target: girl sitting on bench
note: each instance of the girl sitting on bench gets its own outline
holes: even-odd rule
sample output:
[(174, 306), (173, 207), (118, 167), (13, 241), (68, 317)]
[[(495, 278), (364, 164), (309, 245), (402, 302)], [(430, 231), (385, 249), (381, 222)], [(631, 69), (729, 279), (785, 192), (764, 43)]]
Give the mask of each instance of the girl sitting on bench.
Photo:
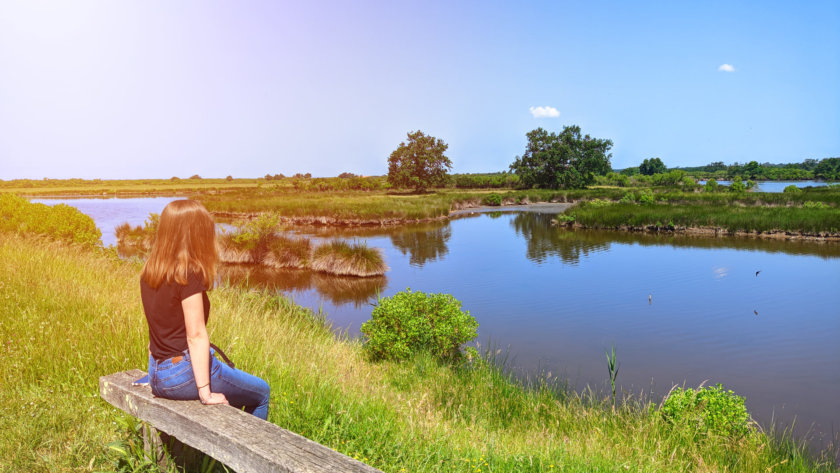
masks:
[(230, 404), (263, 419), (267, 419), (269, 401), (269, 385), (263, 380), (216, 360), (206, 329), (210, 308), (207, 290), (212, 289), (216, 275), (218, 256), (214, 221), (201, 203), (190, 200), (177, 200), (168, 204), (162, 212), (154, 243), (141, 275), (141, 295), (145, 314), (149, 329), (149, 381), (153, 394), (159, 397), (180, 400), (199, 400), (204, 404)]

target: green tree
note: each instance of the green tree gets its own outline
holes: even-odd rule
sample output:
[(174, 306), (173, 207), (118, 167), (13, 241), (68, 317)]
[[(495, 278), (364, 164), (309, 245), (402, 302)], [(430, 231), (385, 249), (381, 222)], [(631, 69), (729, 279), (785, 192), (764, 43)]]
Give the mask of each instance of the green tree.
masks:
[(565, 127), (559, 134), (538, 128), (526, 134), (528, 141), (525, 152), (521, 157), (517, 156), (514, 162), (510, 166), (511, 171), (518, 175), (523, 186), (555, 189), (560, 188), (581, 188), (594, 183), (596, 175), (604, 175), (611, 171), (609, 151), (614, 143), (610, 140), (593, 138), (588, 135), (582, 136), (580, 127), (573, 125)]
[(821, 160), (814, 168), (814, 175), (818, 178), (829, 180), (836, 180), (840, 179), (840, 157), (835, 157), (831, 158), (826, 158)]
[(743, 166), (743, 170), (744, 174), (746, 174), (748, 178), (753, 179), (761, 177), (764, 173), (763, 167), (756, 161), (751, 161)]
[(448, 171), (452, 166), (451, 160), (444, 154), (448, 147), (441, 139), (428, 135), (419, 130), (407, 133), (407, 141), (401, 142), (397, 149), (392, 152), (388, 160), (389, 166), (387, 180), (393, 187), (413, 188), (419, 192), (432, 187), (445, 185), (447, 179)]
[(639, 167), (639, 172), (643, 175), (652, 175), (666, 172), (667, 168), (666, 167), (660, 158), (656, 157), (655, 158), (645, 159)]

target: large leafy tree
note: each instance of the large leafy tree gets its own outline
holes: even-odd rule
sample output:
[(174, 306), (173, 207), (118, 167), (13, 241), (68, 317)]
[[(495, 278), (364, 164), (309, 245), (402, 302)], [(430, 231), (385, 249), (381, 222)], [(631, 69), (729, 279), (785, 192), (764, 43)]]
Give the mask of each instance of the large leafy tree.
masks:
[(639, 167), (640, 174), (645, 175), (652, 175), (661, 173), (665, 173), (667, 169), (665, 165), (660, 158), (656, 157), (655, 158), (645, 159)]
[(401, 142), (397, 149), (392, 152), (388, 160), (389, 168), (387, 180), (393, 187), (412, 188), (418, 191), (423, 191), (431, 187), (445, 185), (448, 172), (452, 165), (451, 160), (444, 154), (448, 147), (441, 139), (428, 135), (419, 130), (407, 133), (407, 141)]
[(518, 175), (523, 186), (555, 189), (560, 188), (581, 188), (593, 183), (596, 175), (603, 175), (611, 171), (609, 151), (613, 144), (611, 140), (593, 138), (588, 135), (582, 136), (580, 127), (574, 125), (565, 127), (561, 133), (548, 132), (540, 127), (527, 133), (528, 143), (522, 157), (517, 156), (514, 162), (510, 166), (511, 171)]

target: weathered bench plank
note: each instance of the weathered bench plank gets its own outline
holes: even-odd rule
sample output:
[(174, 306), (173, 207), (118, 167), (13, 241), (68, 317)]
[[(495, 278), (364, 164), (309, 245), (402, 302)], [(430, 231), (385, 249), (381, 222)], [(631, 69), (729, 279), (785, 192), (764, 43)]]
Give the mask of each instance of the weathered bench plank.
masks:
[(109, 403), (152, 425), (182, 442), (209, 455), (240, 473), (253, 472), (277, 472), (300, 473), (337, 472), (382, 473), (376, 469), (299, 435), (262, 420), (230, 406), (205, 406), (196, 401), (174, 401), (153, 396), (148, 386), (132, 386), (131, 382), (146, 374), (138, 369), (100, 377), (99, 382), (100, 396)]

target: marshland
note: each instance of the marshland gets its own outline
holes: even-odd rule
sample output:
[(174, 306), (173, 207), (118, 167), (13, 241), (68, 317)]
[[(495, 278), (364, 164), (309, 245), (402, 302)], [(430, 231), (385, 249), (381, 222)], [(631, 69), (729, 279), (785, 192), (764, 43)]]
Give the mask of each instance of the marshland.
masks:
[[(213, 338), (228, 344), (223, 325), (242, 326), (251, 311), (296, 334), (294, 343), (270, 330), (253, 346), (234, 348), (233, 354), (275, 385), (291, 387), (272, 400), (272, 420), (385, 470), (472, 471), (485, 462), (496, 471), (544, 471), (557, 464), (569, 470), (631, 463), (671, 472), (693, 467), (698, 459), (721, 468), (756, 471), (770, 465), (789, 465), (789, 470), (830, 470), (837, 447), (830, 428), (839, 419), (833, 394), (840, 385), (813, 360), (832, 359), (836, 300), (838, 245), (822, 238), (767, 240), (729, 236), (727, 225), (723, 237), (692, 236), (663, 228), (649, 232), (601, 231), (556, 224), (568, 213), (583, 221), (586, 209), (621, 208), (626, 215), (653, 211), (656, 219), (689, 204), (720, 210), (759, 207), (809, 210), (837, 209), (834, 187), (768, 195), (639, 186), (556, 192), (491, 188), (474, 192), (468, 206), (453, 200), (438, 219), (399, 225), (294, 225), (284, 220), (282, 211), (257, 213), (222, 225), (221, 241), (239, 236), (239, 254), (222, 270), (223, 284), (212, 293), (214, 313), (225, 311)], [(455, 295), (479, 322), (476, 358), (454, 368), (420, 356), (407, 363), (366, 361), (360, 331), (378, 297), (391, 297), (408, 287)], [(744, 397), (752, 428), (736, 442), (725, 436), (698, 439), (656, 414), (673, 385), (694, 386), (720, 383)], [(67, 230), (31, 229), (19, 217), (4, 242), (7, 253), (60, 254), (74, 270), (38, 290), (57, 291), (63, 278), (97, 278), (79, 274), (105, 263), (129, 280), (140, 259), (106, 250), (66, 246)], [(355, 277), (315, 266), (318, 249), (351, 256), (355, 247), (373, 250), (389, 268), (383, 276)], [(171, 198), (126, 199), (121, 239), (147, 243), (157, 213)], [(52, 209), (67, 212), (61, 202), (82, 206), (99, 226), (114, 225), (109, 216), (122, 199), (68, 199), (34, 199), (54, 205), (26, 207), (41, 219)], [(416, 405), (420, 398), (422, 412), (395, 410), (391, 402), (367, 404), (368, 382), (348, 386), (345, 372), (362, 369), (370, 383), (384, 383), (376, 395)], [(340, 359), (320, 358), (314, 373), (289, 368), (313, 341), (343, 353)], [(131, 298), (97, 302), (116, 314), (135, 314), (124, 330), (143, 331), (142, 314)], [(100, 437), (129, 444), (134, 440), (126, 420), (103, 430), (91, 424), (81, 438)], [(617, 350), (617, 410), (612, 413), (604, 349)], [(361, 434), (374, 427), (357, 421), (362, 414), (378, 419), (408, 416), (412, 423), (383, 422), (373, 443)], [(529, 202), (567, 201), (562, 213), (523, 212)], [(90, 450), (90, 461), (104, 465), (117, 460), (105, 448)], [(17, 425), (16, 435), (35, 443), (44, 429)], [(268, 363), (256, 355), (269, 346), (284, 350)], [(5, 194), (6, 214), (19, 214), (21, 202)], [(331, 393), (351, 389), (363, 397), (339, 401)], [(73, 331), (100, 330), (83, 316)], [(142, 353), (135, 353), (121, 363), (142, 367)], [(801, 228), (803, 234), (831, 232), (832, 227)], [(114, 227), (101, 229), (112, 244), (118, 243)], [(91, 404), (105, 418), (121, 415)], [(77, 406), (59, 407), (71, 419)], [(384, 197), (442, 199), (438, 195)], [(545, 439), (526, 448), (524, 442), (537, 436)], [(40, 464), (35, 457), (21, 460), (21, 465)], [(807, 202), (821, 202), (823, 208), (804, 207)], [(116, 365), (86, 367), (116, 371)], [(802, 380), (779, 386), (778, 379)], [(37, 339), (23, 349), (36, 351)], [(9, 338), (20, 329), (5, 327)], [(353, 422), (334, 416), (343, 411)], [(417, 435), (429, 440), (411, 444)], [(65, 387), (77, 395), (82, 387)], [(325, 191), (323, 198), (342, 199)], [(92, 380), (84, 391), (96, 391)]]
[[(831, 2), (612, 2), (138, 2), (0, 2), (0, 354), (0, 472), (175, 472), (144, 449), (146, 426), (98, 396), (98, 377), (147, 367), (149, 335), (138, 280), (165, 206), (181, 198), (200, 202), (214, 218), (219, 259), (210, 291), (209, 338), (241, 367), (271, 385), (269, 421), (388, 473), (509, 472), (840, 473), (840, 270), (839, 2)], [(217, 458), (196, 454), (201, 473), (230, 471)]]

